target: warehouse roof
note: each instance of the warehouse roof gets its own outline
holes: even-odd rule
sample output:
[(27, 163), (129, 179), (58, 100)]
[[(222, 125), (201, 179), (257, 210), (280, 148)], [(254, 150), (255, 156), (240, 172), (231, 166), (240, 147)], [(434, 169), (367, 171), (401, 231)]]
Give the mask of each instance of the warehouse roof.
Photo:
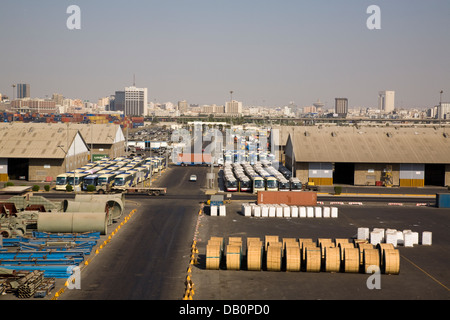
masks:
[(0, 158), (30, 158), (63, 159), (66, 154), (65, 150), (67, 143), (72, 144), (78, 131), (75, 129), (64, 130), (60, 127), (53, 127), (46, 124), (34, 124), (16, 122), (12, 123), (0, 123)]
[[(364, 127), (360, 128), (352, 127), (321, 127), (306, 126), (297, 128), (293, 137), (295, 158), (297, 162), (333, 162), (356, 163), (419, 163), (424, 164), (429, 163), (450, 164), (450, 134), (449, 129), (437, 128), (422, 128)], [(288, 137), (287, 148), (290, 154), (291, 136)]]

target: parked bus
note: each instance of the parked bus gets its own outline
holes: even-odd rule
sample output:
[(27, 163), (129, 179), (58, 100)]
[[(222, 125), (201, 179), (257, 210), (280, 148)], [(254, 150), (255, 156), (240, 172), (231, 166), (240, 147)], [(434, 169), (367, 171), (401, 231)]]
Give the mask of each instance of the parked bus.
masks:
[(108, 188), (112, 187), (114, 183), (114, 178), (120, 173), (118, 172), (116, 173), (109, 173), (103, 174), (98, 177), (97, 189), (102, 188)]
[(68, 183), (68, 178), (70, 174), (73, 174), (73, 172), (68, 172), (70, 173), (64, 173), (57, 176), (56, 181), (56, 185), (55, 189), (65, 191)]
[(91, 174), (89, 175), (88, 175), (83, 178), (82, 189), (83, 191), (87, 191), (87, 187), (88, 185), (92, 185), (96, 187), (98, 183), (99, 174)]
[(290, 183), (286, 178), (282, 177), (280, 177), (278, 183), (278, 187), (279, 191), (290, 191), (291, 184)]
[(252, 184), (251, 180), (247, 177), (240, 177), (239, 180), (239, 188), (241, 192), (250, 192), (252, 189)]
[(261, 176), (257, 175), (251, 177), (253, 183), (252, 184), (253, 193), (257, 193), (259, 191), (265, 191), (265, 180)]
[(302, 191), (302, 185), (301, 181), (297, 178), (296, 177), (292, 177), (291, 179), (290, 177), (290, 190), (293, 191)]
[(113, 189), (124, 189), (128, 187), (131, 187), (135, 185), (135, 172), (126, 172), (115, 176), (114, 181)]
[(228, 176), (230, 175), (226, 176), (225, 177), (225, 182), (224, 180), (225, 186), (225, 190), (231, 192), (238, 191), (238, 182), (234, 176)]
[(89, 174), (88, 173), (82, 172), (80, 173), (76, 173), (69, 175), (68, 180), (68, 184), (72, 186), (74, 190), (81, 190), (82, 185), (84, 177), (85, 177)]
[(278, 191), (278, 179), (273, 176), (269, 176), (267, 177), (266, 178), (266, 190), (269, 191)]

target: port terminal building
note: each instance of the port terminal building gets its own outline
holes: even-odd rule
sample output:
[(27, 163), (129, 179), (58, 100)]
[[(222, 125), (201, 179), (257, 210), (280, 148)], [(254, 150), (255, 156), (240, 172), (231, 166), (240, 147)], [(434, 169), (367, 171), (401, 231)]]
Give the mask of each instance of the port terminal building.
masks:
[(304, 182), (313, 182), (317, 185), (324, 185), (387, 186), (412, 187), (437, 186), (450, 186), (450, 129), (438, 126), (410, 127), (380, 126), (376, 127), (366, 126), (297, 126), (287, 127), (280, 126), (278, 134), (280, 138), (279, 143), (285, 166), (294, 171), (294, 175)]
[(66, 172), (76, 169), (97, 158), (109, 157), (111, 158), (125, 155), (125, 139), (120, 125), (112, 124), (36, 123), (11, 122), (9, 123), (0, 123), (0, 181), (5, 182), (11, 180), (23, 180), (40, 182), (45, 181), (51, 182), (55, 180), (57, 175)]

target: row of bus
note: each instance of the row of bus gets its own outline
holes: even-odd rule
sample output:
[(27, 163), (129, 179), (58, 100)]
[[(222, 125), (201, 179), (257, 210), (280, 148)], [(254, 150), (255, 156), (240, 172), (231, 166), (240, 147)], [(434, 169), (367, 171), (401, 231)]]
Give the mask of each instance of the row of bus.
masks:
[(56, 190), (66, 190), (67, 185), (71, 185), (74, 190), (79, 191), (87, 191), (89, 185), (95, 186), (96, 190), (104, 189), (123, 189), (134, 186), (150, 178), (152, 174), (156, 173), (163, 169), (166, 165), (164, 157), (151, 157), (147, 158), (137, 157), (130, 158), (120, 157), (113, 160), (105, 159), (89, 163), (82, 167), (75, 170), (58, 175), (56, 181)]
[(259, 191), (303, 191), (303, 186), (300, 180), (296, 177), (292, 177), (290, 171), (283, 166), (279, 165), (278, 169), (272, 166), (270, 162), (259, 162), (253, 165), (246, 163), (239, 163), (225, 164), (224, 169), (224, 183), (225, 191), (230, 192), (236, 191), (257, 193)]

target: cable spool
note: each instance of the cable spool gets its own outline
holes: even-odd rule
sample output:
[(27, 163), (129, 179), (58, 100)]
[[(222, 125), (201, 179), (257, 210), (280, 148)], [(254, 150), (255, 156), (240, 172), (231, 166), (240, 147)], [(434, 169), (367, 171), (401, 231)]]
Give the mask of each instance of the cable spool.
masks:
[(260, 240), (258, 244), (258, 242), (254, 240), (252, 240), (249, 244), (247, 248), (247, 269), (253, 271), (260, 271), (262, 267), (262, 256), (263, 258), (262, 249), (262, 243)]
[(384, 249), (383, 259), (383, 269), (384, 269), (383, 273), (386, 274), (395, 274), (395, 275), (399, 274), (400, 264), (400, 257), (399, 250), (397, 249)]
[(208, 244), (206, 248), (206, 269), (211, 270), (219, 270), (221, 259), (222, 252), (221, 248), (219, 244)]
[(270, 242), (267, 248), (266, 259), (266, 266), (268, 271), (281, 271), (281, 267), (282, 257), (281, 253), (282, 249), (282, 243), (280, 242)]
[(242, 250), (242, 238), (240, 237), (230, 237), (229, 236), (228, 245), (236, 245), (240, 247)]
[(325, 257), (325, 248), (330, 247), (335, 247), (335, 245), (332, 240), (333, 239), (318, 239), (318, 247), (320, 247), (321, 251), (321, 258), (324, 259)]
[(353, 244), (354, 243), (344, 242), (339, 242), (338, 246), (340, 249), (340, 258), (343, 263), (344, 259), (344, 252), (346, 248), (352, 249), (355, 248)]
[(340, 248), (334, 247), (325, 247), (325, 271), (328, 272), (339, 272), (340, 270), (341, 263), (340, 256)]
[(357, 246), (359, 250), (360, 258), (360, 265), (363, 265), (364, 263), (364, 253), (363, 255), (364, 250), (367, 250), (374, 249), (374, 246), (372, 244), (368, 243), (358, 243)]
[(284, 256), (285, 251), (287, 246), (291, 244), (297, 245), (298, 247), (298, 243), (296, 239), (297, 238), (283, 238), (283, 250), (282, 255)]
[(223, 252), (224, 248), (224, 241), (222, 237), (210, 237), (210, 240), (208, 241), (218, 241), (220, 244), (222, 252)]
[(395, 248), (392, 243), (381, 243), (377, 244), (377, 249), (379, 250), (381, 267), (383, 270), (384, 266), (384, 250), (387, 249), (395, 249)]
[(228, 245), (227, 244), (226, 258), (226, 262), (227, 270), (240, 270), (241, 264), (241, 246), (232, 244)]
[(336, 238), (335, 241), (335, 246), (338, 247), (340, 246), (338, 245), (342, 243), (345, 244), (349, 243), (349, 239), (345, 238)]
[(316, 243), (312, 242), (303, 242), (302, 245), (301, 250), (302, 256), (302, 260), (305, 261), (306, 261), (306, 253), (308, 248), (317, 248), (319, 251), (320, 253), (320, 248), (317, 247)]
[(301, 266), (300, 249), (298, 245), (299, 244), (295, 245), (292, 243), (288, 243), (285, 250), (286, 252), (286, 271), (300, 271)]
[(279, 242), (279, 238), (278, 236), (274, 236), (266, 235), (265, 238), (265, 251), (269, 250), (268, 249), (268, 247), (269, 243), (273, 242), (277, 243)]
[(359, 250), (358, 248), (348, 248), (348, 247), (344, 249), (344, 271), (347, 272), (351, 273), (351, 272), (355, 273), (359, 272), (360, 265)]
[(364, 249), (363, 252), (363, 261), (364, 273), (367, 273), (368, 268), (373, 265), (380, 267), (380, 257), (379, 250), (375, 249), (371, 248), (373, 249)]
[(247, 248), (249, 247), (251, 243), (255, 242), (259, 244), (261, 243), (261, 239), (257, 237), (248, 237), (247, 240)]
[(321, 268), (321, 253), (320, 248), (314, 247), (307, 247), (306, 250), (306, 271), (309, 272), (320, 272)]
[(303, 245), (303, 243), (312, 243), (313, 241), (313, 239), (309, 238), (299, 238), (298, 241), (300, 249), (302, 249)]

